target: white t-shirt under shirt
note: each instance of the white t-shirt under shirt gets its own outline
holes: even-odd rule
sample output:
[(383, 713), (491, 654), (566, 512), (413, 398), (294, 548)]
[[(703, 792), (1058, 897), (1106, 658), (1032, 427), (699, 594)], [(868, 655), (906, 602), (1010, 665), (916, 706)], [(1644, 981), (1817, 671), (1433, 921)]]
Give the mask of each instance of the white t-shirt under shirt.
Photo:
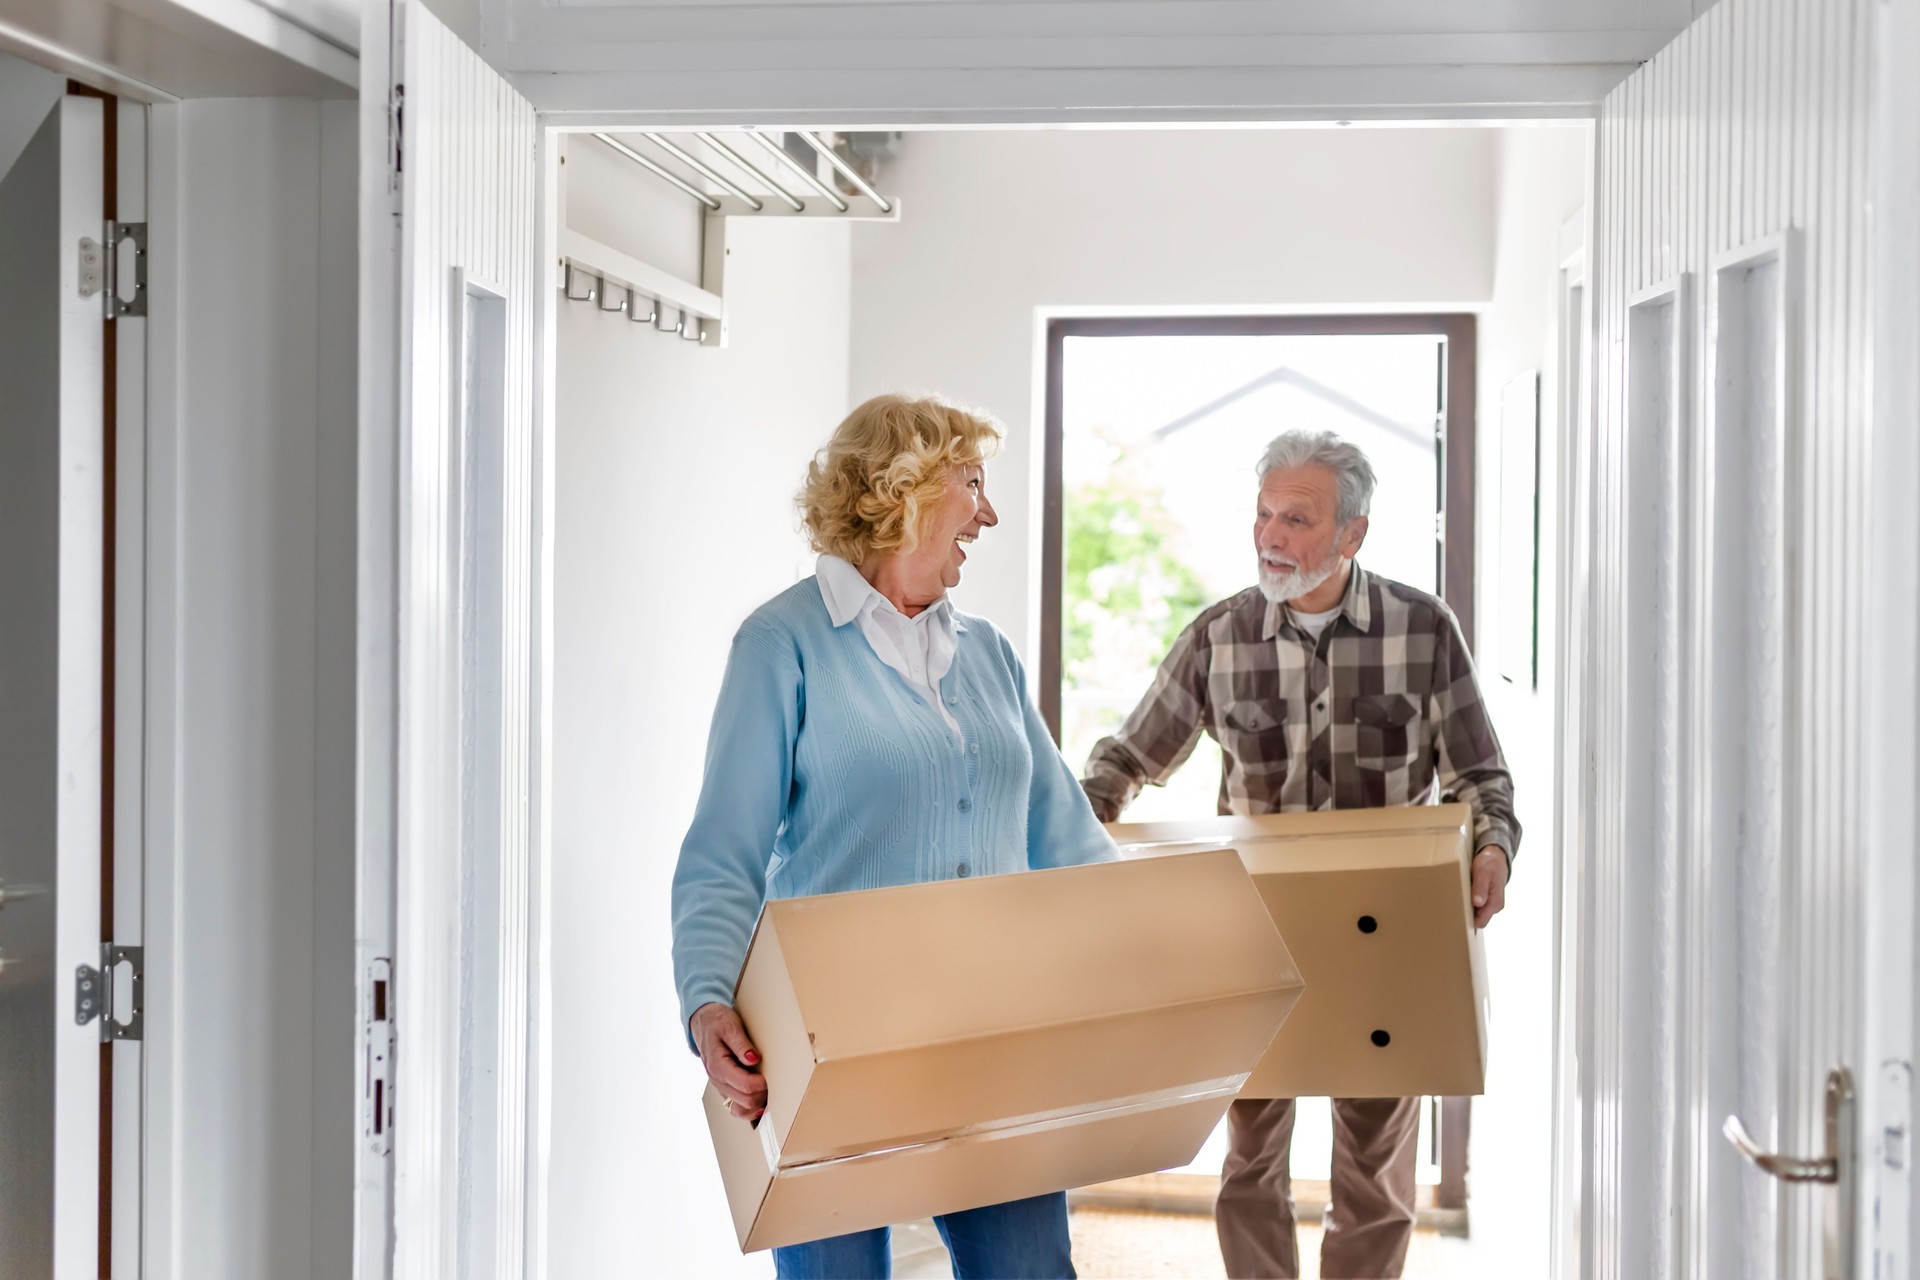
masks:
[(964, 737), (956, 719), (938, 694), (938, 685), (952, 667), (956, 644), (951, 602), (945, 598), (911, 618), (906, 617), (850, 563), (842, 558), (824, 553), (817, 561), (816, 574), (822, 598), (834, 627), (853, 621), (881, 661), (896, 672), (940, 715), (956, 737)]
[(1341, 611), (1342, 605), (1337, 603), (1333, 608), (1317, 613), (1307, 613), (1289, 605), (1288, 611), (1294, 623), (1306, 631), (1317, 640), (1326, 628)]

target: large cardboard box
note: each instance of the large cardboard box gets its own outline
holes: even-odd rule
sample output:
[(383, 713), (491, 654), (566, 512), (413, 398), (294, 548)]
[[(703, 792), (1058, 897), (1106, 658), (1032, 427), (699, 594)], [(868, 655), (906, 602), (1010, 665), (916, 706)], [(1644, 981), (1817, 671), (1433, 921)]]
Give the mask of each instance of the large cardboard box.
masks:
[(730, 1116), (710, 1086), (704, 1104), (741, 1245), (750, 1252), (1181, 1165), (1192, 1159), (1300, 996), (1301, 978), (1237, 853), (1213, 852), (775, 901), (762, 911), (736, 991), (735, 1005), (762, 1058), (770, 1102), (757, 1127)]
[(1484, 951), (1470, 903), (1471, 817), (1468, 806), (1457, 804), (1110, 825), (1108, 829), (1128, 857), (1231, 846), (1239, 850), (1306, 980), (1306, 991), (1241, 1093), (1245, 1097), (1378, 1097), (1478, 1095), (1484, 1091), (1488, 1006)]

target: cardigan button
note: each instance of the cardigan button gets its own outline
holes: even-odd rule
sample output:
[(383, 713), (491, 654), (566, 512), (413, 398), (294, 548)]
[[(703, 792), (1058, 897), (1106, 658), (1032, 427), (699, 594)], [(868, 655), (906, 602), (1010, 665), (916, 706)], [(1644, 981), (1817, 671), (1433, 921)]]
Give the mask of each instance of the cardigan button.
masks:
[(971, 874), (971, 868), (970, 863), (963, 862), (958, 865), (956, 872), (957, 876), (961, 878), (968, 878)]
[(967, 798), (961, 798), (958, 803), (958, 808), (961, 813), (967, 813), (971, 811), (972, 805), (971, 800)]

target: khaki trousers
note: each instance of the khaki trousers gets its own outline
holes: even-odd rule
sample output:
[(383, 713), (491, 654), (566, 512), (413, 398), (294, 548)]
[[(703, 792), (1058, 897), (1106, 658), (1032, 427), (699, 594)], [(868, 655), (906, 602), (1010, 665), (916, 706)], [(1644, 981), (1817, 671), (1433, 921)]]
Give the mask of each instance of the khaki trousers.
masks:
[[(1419, 1098), (1396, 1099), (1334, 1099), (1330, 1203), (1325, 1220), (1320, 1274), (1330, 1280), (1378, 1280), (1401, 1275), (1415, 1221), (1415, 1173)], [(1294, 1279), (1300, 1275), (1290, 1174), (1290, 1147), (1294, 1125), (1294, 1099), (1234, 1101), (1229, 1112), (1230, 1147), (1215, 1208), (1216, 1227), (1228, 1276), (1240, 1280)]]

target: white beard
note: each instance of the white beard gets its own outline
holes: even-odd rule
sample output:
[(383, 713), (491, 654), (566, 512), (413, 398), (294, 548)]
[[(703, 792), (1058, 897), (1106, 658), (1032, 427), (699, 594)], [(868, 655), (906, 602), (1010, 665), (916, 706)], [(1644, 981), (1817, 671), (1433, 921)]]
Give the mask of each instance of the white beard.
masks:
[(1263, 559), (1258, 560), (1259, 587), (1264, 597), (1274, 603), (1285, 603), (1310, 593), (1330, 579), (1340, 567), (1340, 556), (1336, 550), (1331, 552), (1323, 566), (1313, 570), (1297, 568), (1287, 572), (1278, 572), (1269, 568)]

